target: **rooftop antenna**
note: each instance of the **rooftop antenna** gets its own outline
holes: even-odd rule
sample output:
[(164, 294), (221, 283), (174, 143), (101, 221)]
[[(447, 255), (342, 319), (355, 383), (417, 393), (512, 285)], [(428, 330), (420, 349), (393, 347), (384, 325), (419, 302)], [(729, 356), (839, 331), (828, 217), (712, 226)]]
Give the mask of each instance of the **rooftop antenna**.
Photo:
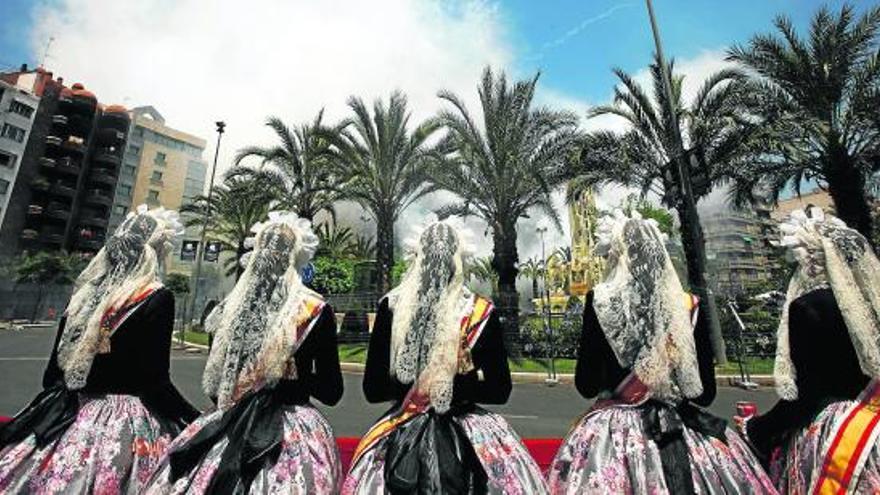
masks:
[(46, 44), (44, 51), (43, 57), (40, 63), (40, 67), (45, 67), (45, 63), (46, 61), (49, 57), (50, 48), (52, 44), (55, 39), (53, 36), (50, 36)]

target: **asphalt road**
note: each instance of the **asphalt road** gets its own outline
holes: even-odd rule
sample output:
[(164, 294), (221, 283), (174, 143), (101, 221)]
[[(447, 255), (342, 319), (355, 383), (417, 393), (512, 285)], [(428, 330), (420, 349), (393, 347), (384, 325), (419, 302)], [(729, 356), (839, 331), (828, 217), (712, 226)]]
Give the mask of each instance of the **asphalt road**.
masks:
[[(0, 415), (12, 416), (28, 403), (40, 389), (40, 381), (54, 338), (54, 328), (36, 327), (20, 331), (0, 330)], [(488, 408), (503, 415), (523, 437), (561, 437), (567, 432), (572, 422), (589, 406), (589, 402), (578, 395), (572, 385), (560, 385), (551, 388), (541, 384), (515, 384), (509, 404)], [(359, 436), (391, 405), (387, 404), (368, 404), (362, 395), (359, 374), (345, 374), (345, 393), (340, 403), (332, 408), (319, 405), (332, 425), (337, 436)], [(181, 351), (172, 351), (172, 378), (179, 391), (197, 407), (206, 409), (211, 403), (200, 390), (200, 379), (206, 358), (205, 354), (191, 354)], [(768, 410), (777, 398), (771, 389), (751, 391), (722, 387), (710, 410), (716, 415), (727, 418), (733, 414), (735, 402), (742, 400), (756, 401), (760, 412)]]

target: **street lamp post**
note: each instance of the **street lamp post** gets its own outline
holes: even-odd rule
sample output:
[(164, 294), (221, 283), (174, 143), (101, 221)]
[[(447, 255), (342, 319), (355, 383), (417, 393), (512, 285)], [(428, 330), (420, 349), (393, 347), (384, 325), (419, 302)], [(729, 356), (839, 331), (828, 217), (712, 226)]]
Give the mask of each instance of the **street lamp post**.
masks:
[[(671, 78), (665, 59), (658, 27), (653, 7), (652, 0), (646, 0), (647, 9), (654, 39), (657, 57), (665, 93), (669, 126), (673, 140), (673, 156), (684, 214), (682, 221), (686, 221), (691, 225), (691, 229), (686, 229), (690, 237), (689, 242), (693, 249), (701, 269), (705, 268), (706, 253), (703, 241), (696, 232), (700, 227), (696, 201), (693, 194), (691, 179), (684, 158), (685, 153), (676, 110), (673, 105), (674, 101)], [(718, 318), (718, 314), (714, 299), (709, 288), (706, 283), (706, 273), (696, 273), (695, 278), (700, 281), (697, 287), (692, 287), (706, 304), (710, 327), (710, 334), (716, 361), (720, 364), (726, 363), (726, 356)]]
[[(221, 140), (226, 124), (222, 121), (216, 121), (217, 140), (209, 184), (206, 209), (203, 218), (200, 242), (197, 247), (196, 254), (197, 255), (193, 294), (190, 306), (190, 315), (187, 321), (191, 323), (196, 310), (196, 305), (199, 288), (199, 281), (201, 274), (201, 268), (205, 247), (207, 226), (211, 220), (212, 212), (212, 198), (219, 151)], [(185, 329), (181, 332), (181, 336)]]
[(545, 331), (548, 337), (548, 376), (545, 382), (548, 386), (553, 386), (557, 384), (558, 380), (555, 368), (555, 359), (554, 361), (555, 348), (553, 340), (552, 326), (550, 308), (550, 299), (549, 288), (547, 282), (547, 259), (546, 257), (544, 235), (549, 230), (546, 224), (539, 223), (535, 230), (539, 234), (541, 241), (542, 269), (543, 287), (543, 307)]

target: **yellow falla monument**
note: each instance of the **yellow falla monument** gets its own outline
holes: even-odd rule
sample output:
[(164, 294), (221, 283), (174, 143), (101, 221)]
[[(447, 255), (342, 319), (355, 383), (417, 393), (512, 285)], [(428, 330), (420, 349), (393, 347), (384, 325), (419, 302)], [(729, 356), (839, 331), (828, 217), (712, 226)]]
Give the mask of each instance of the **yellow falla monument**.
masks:
[[(603, 268), (603, 260), (593, 254), (596, 226), (598, 215), (594, 194), (592, 188), (570, 194), (572, 199), (569, 205), (569, 215), (571, 235), (571, 247), (558, 249), (547, 258), (546, 286), (549, 292), (550, 312), (563, 312), (571, 296), (576, 296), (583, 301), (585, 296), (600, 279)], [(543, 311), (546, 295), (533, 301), (537, 311)]]

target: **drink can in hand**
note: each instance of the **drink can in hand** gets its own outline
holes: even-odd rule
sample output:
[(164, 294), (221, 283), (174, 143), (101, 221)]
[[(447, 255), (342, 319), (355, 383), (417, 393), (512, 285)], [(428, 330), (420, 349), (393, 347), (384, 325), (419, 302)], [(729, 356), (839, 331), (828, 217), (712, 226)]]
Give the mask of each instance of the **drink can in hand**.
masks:
[(738, 416), (745, 418), (753, 416), (757, 414), (757, 406), (755, 402), (751, 401), (738, 401), (736, 404), (736, 411)]

